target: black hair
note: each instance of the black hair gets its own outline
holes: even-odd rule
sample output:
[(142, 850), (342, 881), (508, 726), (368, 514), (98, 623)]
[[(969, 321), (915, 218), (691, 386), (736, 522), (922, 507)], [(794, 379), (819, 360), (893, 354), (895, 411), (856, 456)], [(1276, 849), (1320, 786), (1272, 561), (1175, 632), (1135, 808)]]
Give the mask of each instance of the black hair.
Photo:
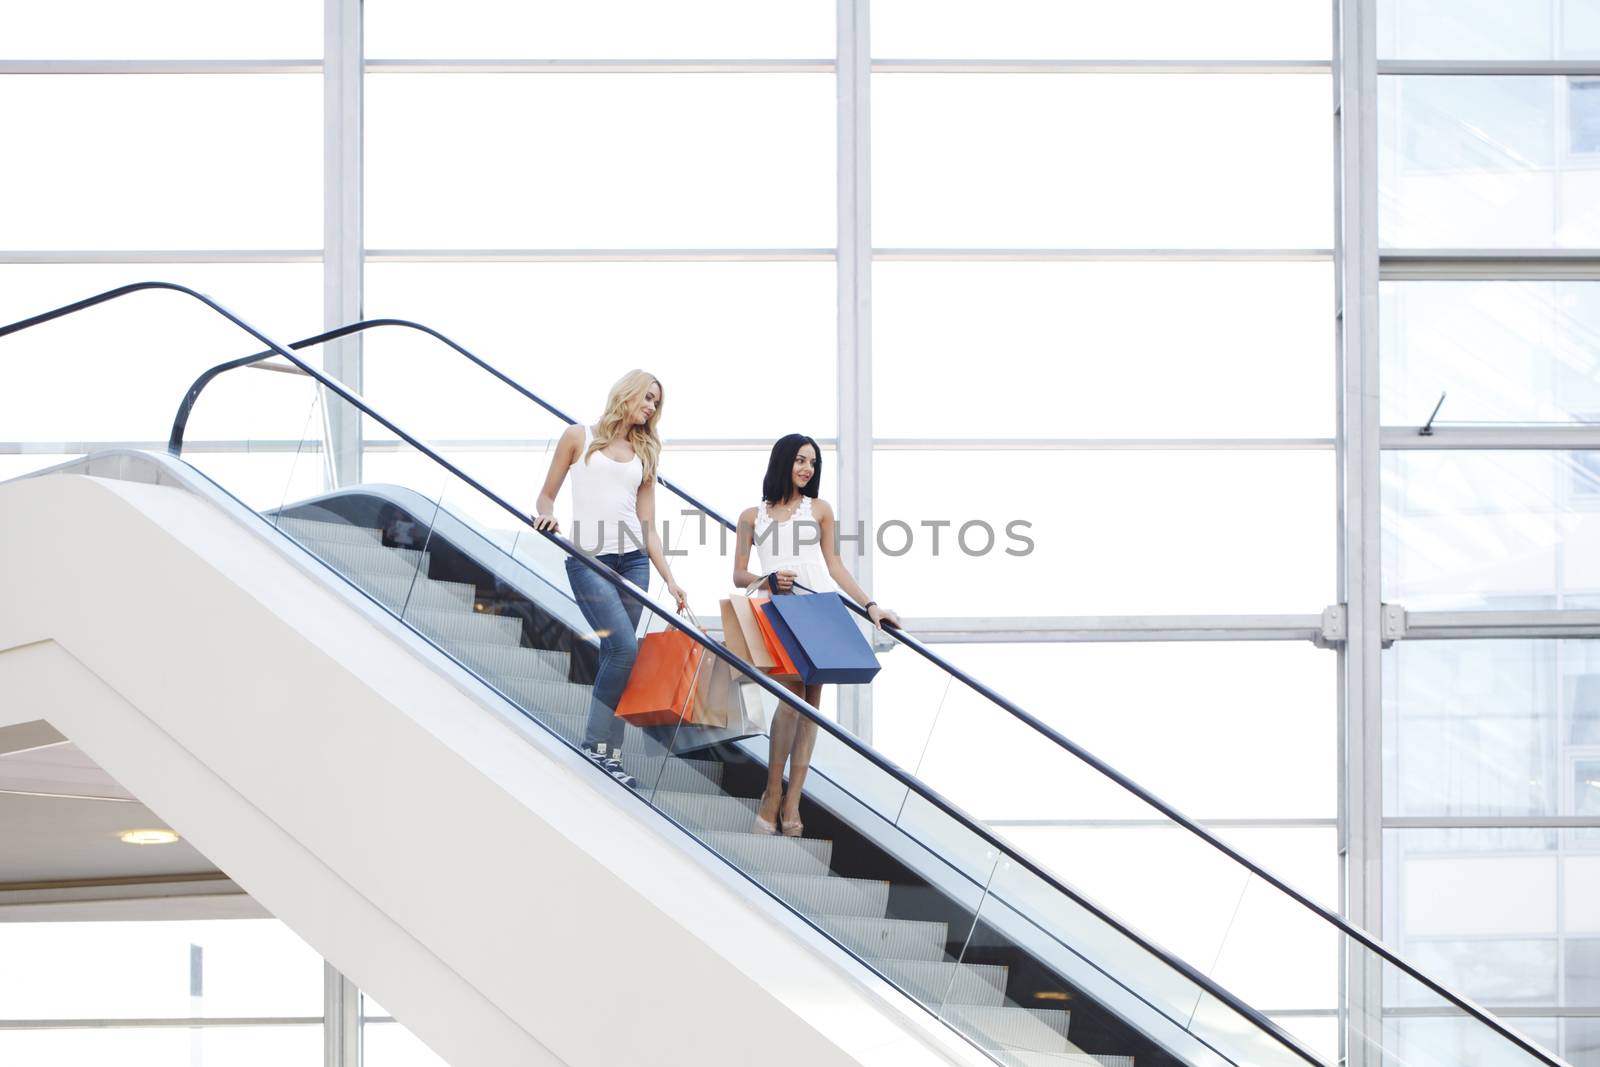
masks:
[(814, 438), (796, 433), (781, 437), (772, 447), (767, 471), (763, 481), (762, 498), (765, 502), (776, 504), (786, 499), (795, 488), (793, 481), (793, 465), (800, 448), (809, 444), (816, 454), (813, 477), (800, 490), (801, 495), (815, 499), (822, 476), (822, 452)]

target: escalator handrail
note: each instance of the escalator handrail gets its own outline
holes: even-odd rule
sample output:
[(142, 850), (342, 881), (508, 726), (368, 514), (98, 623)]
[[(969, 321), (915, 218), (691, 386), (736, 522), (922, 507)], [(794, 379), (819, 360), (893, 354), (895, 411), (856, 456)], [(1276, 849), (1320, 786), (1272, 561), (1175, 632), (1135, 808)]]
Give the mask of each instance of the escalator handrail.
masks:
[[(1232, 1010), (1306, 1063), (1321, 1067), (1321, 1061), (1259, 1011), (1219, 985), (1191, 965), (1147, 939), (1031, 861), (946, 798), (844, 730), (765, 675), (755, 671), (725, 647), (661, 607), (631, 583), (587, 555), (559, 533), (539, 529), (548, 540), (656, 615), (779, 700), (810, 720), (856, 754), (935, 807), (994, 850), (997, 858), (1004, 856), (1077, 905)], [(142, 290), (166, 290), (188, 295), (213, 310), (268, 347), (267, 354), (228, 361), (233, 369), (273, 356), (282, 357), (321, 386), (373, 419), (529, 528), (534, 529), (531, 518), (368, 405), (361, 397), (203, 294), (175, 283), (153, 281), (128, 284), (1, 327), (0, 338)], [(216, 375), (202, 375), (199, 388)]]
[[(1552, 1067), (1559, 1064), (1475, 1003), (1439, 983), (1371, 935), (1293, 887), (1141, 785), (1031, 713), (948, 661), (906, 631), (887, 627), (883, 631), (1036, 731), (1216, 850), (1433, 992)], [(576, 423), (572, 417), (447, 336), (423, 324), (404, 319), (380, 318), (351, 323), (290, 344), (296, 351), (383, 325), (417, 330), (434, 337), (529, 400), (571, 425)], [(736, 530), (736, 524), (660, 475), (657, 481), (729, 530)], [(215, 373), (268, 358), (276, 353), (268, 351), (215, 367), (196, 381), (188, 405)], [(173, 440), (181, 445), (185, 407), (174, 425)], [(868, 613), (848, 597), (840, 596), (848, 608), (865, 618)]]

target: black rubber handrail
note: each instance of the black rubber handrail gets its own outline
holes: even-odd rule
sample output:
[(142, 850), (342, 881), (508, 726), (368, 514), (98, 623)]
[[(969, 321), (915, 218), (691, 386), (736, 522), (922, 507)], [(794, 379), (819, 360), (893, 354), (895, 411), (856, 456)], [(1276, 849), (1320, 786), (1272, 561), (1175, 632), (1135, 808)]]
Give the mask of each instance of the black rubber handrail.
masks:
[[(1029, 860), (947, 799), (831, 721), (715, 641), (661, 607), (626, 580), (584, 553), (562, 535), (548, 530), (534, 530), (610, 583), (780, 701), (815, 723), (822, 730), (984, 842), (1072, 902), (1233, 1011), (1306, 1063), (1322, 1067), (1321, 1061), (1260, 1012), (1188, 964), (1136, 932)], [(229, 361), (234, 369), (275, 355), (286, 360), (319, 385), (356, 408), (487, 498), (532, 531), (531, 518), (368, 405), (346, 386), (304, 362), (293, 353), (205, 295), (172, 282), (135, 282), (1, 327), (1, 337), (143, 290), (166, 290), (185, 294), (210, 308), (268, 347), (266, 354)], [(207, 373), (198, 384), (201, 388), (216, 375)], [(1187, 1031), (1188, 1025), (1166, 1016)], [(1545, 1059), (1553, 1067), (1563, 1066)]]
[[(1031, 713), (957, 667), (905, 631), (887, 626), (882, 632), (888, 634), (1121, 787), (1262, 880), (1433, 992), (1551, 1067), (1563, 1066), (1473, 1002), (1445, 987), (1367, 933), (1288, 884), (1139, 784)], [(401, 318), (365, 319), (292, 343), (289, 347), (297, 351), (380, 326), (395, 326), (419, 331), (435, 338), (527, 399), (572, 426), (575, 419), (455, 341), (426, 325)], [(269, 350), (211, 368), (197, 380), (175, 421), (172, 438), (179, 450), (188, 412), (202, 389), (219, 372), (268, 359), (277, 352)], [(736, 530), (736, 524), (660, 475), (657, 481), (729, 530)], [(840, 597), (849, 608), (865, 619), (868, 613), (848, 597)]]

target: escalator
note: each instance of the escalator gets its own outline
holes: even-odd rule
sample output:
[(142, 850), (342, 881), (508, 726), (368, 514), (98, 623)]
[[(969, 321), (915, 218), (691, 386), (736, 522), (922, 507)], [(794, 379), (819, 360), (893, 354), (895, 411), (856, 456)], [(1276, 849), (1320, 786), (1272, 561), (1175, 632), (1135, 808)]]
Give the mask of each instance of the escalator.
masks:
[[(1559, 1063), (1353, 928), (906, 634), (892, 634), (896, 670), (916, 669), (944, 694), (909, 771), (802, 703), (556, 535), (535, 533), (484, 471), (450, 459), (403, 424), (293, 353), (377, 327), (430, 337), (444, 357), (475, 367), (496, 404), (521, 403), (556, 426), (571, 421), (559, 410), (436, 331), (397, 320), (380, 319), (283, 346), (266, 340), (267, 350), (208, 370), (184, 399), (170, 439), (175, 458), (199, 419), (227, 426), (230, 394), (261, 404), (263, 366), (290, 372), (268, 376), (292, 458), (270, 493), (246, 488), (227, 470), (190, 456), (193, 470), (276, 530), (290, 550), (306, 554), (490, 689), (504, 708), (576, 749), (587, 714), (597, 646), (566, 585), (566, 560), (576, 557), (644, 606), (644, 632), (689, 632), (735, 681), (746, 715), (725, 727), (629, 728), (622, 759), (637, 787), (608, 782), (725, 862), (826, 939), (995, 1062), (1022, 1067), (1360, 1063), (1446, 1064), (1454, 1061), (1365, 1004), (1420, 1004), (1466, 1036), (1484, 1064)], [(983, 808), (995, 774), (954, 773), (930, 755), (948, 749), (970, 764), (998, 760), (1000, 773), (1026, 751), (1030, 787), (1069, 796), (1087, 812), (1160, 825), (1171, 884), (1147, 899), (1107, 900), (1084, 887), (1111, 884), (1092, 856), (1046, 865), (966, 812)], [(1259, 961), (1251, 936), (1289, 929), (1322, 946), (1338, 977), (1342, 1046), (1316, 1045), (1218, 978), (1234, 963)], [(766, 737), (759, 730), (782, 702), (820, 725), (802, 812), (807, 834), (795, 839), (753, 833), (755, 805), (765, 780)], [(383, 449), (357, 476), (334, 442), (353, 425)], [(1147, 932), (1163, 922), (1221, 929), (1215, 938), (1172, 950)], [(1, 336), (152, 286), (129, 286), (0, 330)], [(665, 489), (724, 527), (724, 517), (662, 478)]]

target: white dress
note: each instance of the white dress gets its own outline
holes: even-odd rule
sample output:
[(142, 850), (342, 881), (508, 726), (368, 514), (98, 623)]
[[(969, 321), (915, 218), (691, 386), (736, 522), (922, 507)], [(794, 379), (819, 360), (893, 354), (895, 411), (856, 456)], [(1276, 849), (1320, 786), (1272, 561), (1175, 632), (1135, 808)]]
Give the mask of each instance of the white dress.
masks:
[(796, 573), (796, 581), (814, 591), (837, 591), (821, 549), (821, 527), (812, 514), (812, 498), (802, 496), (798, 506), (789, 518), (775, 522), (769, 513), (766, 501), (760, 503), (754, 525), (754, 546), (763, 576), (782, 570), (790, 570)]

